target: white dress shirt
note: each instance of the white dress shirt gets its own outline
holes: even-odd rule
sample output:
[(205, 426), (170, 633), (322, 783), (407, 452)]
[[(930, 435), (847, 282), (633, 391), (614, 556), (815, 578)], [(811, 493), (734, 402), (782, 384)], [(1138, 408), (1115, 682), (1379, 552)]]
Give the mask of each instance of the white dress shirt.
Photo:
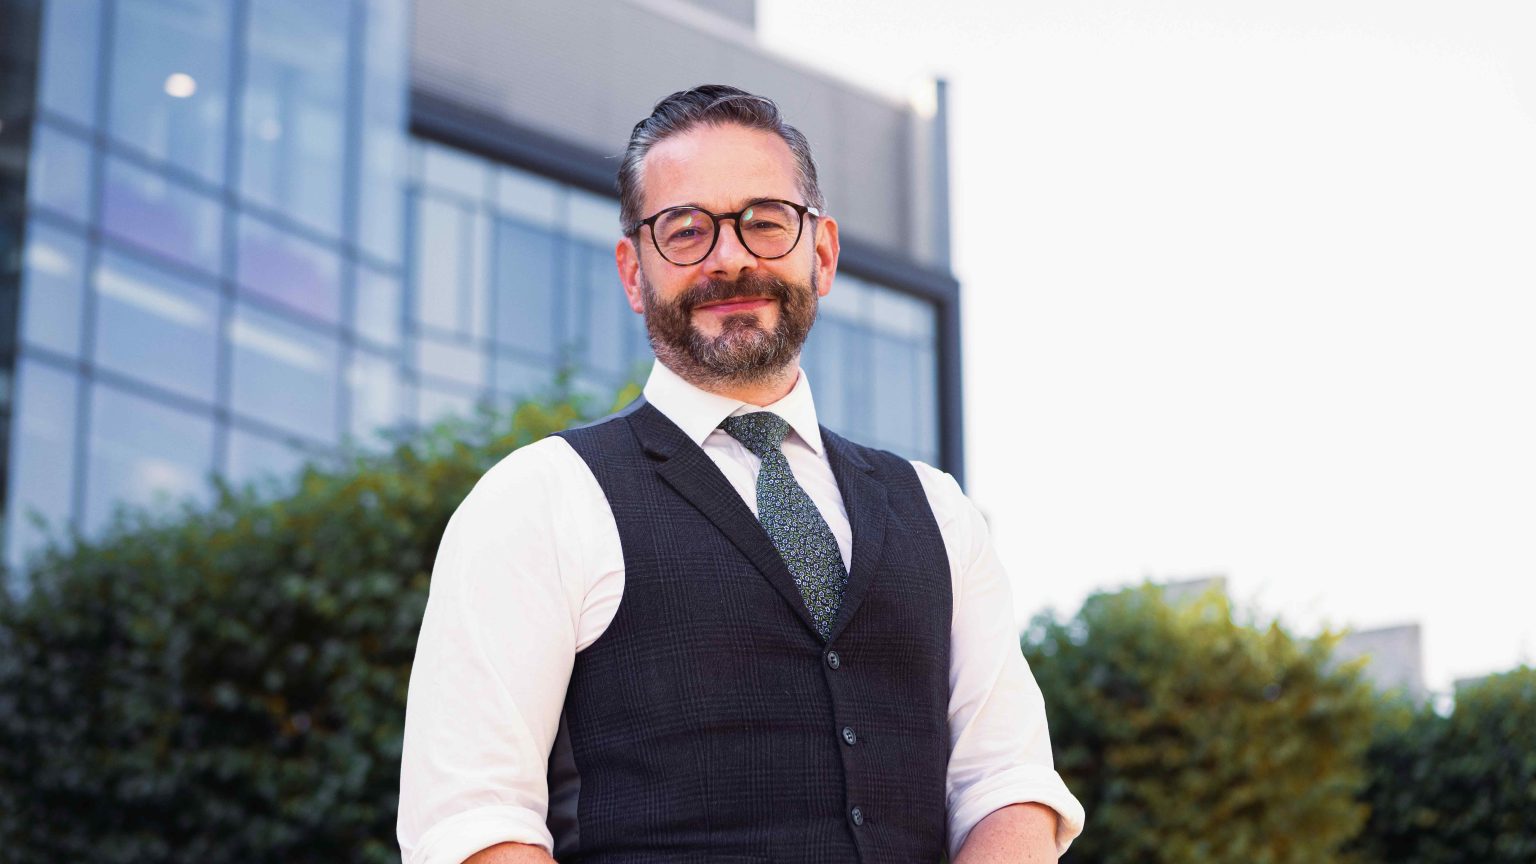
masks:
[[(514, 451), (486, 472), (451, 516), (440, 545), (410, 681), (403, 747), (398, 833), (405, 864), (458, 864), (481, 849), (506, 841), (552, 847), (546, 773), (576, 655), (603, 634), (622, 600), (625, 568), (620, 539), (608, 502), (585, 462), (562, 438), (552, 437)], [(976, 823), (1000, 806), (1037, 801), (1058, 812), (1058, 855), (1082, 829), (1084, 811), (1054, 770), (1042, 695), (1020, 651), (1008, 580), (991, 544), (986, 522), (949, 474), (913, 461), (945, 544), (953, 582), (947, 794), (949, 855), (953, 858)], [(755, 514), (758, 458), (717, 426), (725, 417), (767, 409), (786, 419), (791, 430), (782, 447), (794, 474), (830, 525), (845, 563), (851, 561), (852, 531), (822, 440), (808, 383), (802, 371), (791, 393), (772, 405), (759, 407), (697, 389), (658, 361), (645, 387), (645, 398), (706, 452)]]

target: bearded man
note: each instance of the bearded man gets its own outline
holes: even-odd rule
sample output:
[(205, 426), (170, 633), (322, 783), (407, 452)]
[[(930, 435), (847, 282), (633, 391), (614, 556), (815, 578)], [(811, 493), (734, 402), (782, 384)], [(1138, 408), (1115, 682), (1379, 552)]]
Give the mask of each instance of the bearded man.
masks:
[(833, 288), (839, 252), (838, 224), (826, 211), (808, 143), (770, 100), (730, 87), (709, 85), (670, 95), (634, 128), (619, 176), (622, 228), (615, 259), (629, 305), (643, 315), (657, 360), (640, 400), (613, 417), (519, 449), (487, 472), (453, 514), (439, 550), (409, 690), (398, 833), (406, 864), (546, 862), (581, 864), (936, 862), (946, 853), (955, 864), (1054, 861), (1082, 828), (1083, 810), (1054, 772), (1041, 694), (1019, 651), (1007, 581), (981, 516), (950, 476), (927, 465), (855, 444), (820, 426), (799, 356), (821, 298)]

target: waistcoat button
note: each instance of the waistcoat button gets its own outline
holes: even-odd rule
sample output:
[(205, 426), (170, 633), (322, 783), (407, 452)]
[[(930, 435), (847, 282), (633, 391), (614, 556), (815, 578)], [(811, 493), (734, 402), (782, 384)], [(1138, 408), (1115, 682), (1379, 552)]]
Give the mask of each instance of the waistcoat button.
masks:
[(851, 809), (850, 814), (851, 819), (855, 826), (862, 826), (864, 822), (864, 814), (860, 807), (856, 806)]
[(853, 729), (848, 726), (843, 726), (841, 734), (845, 743), (851, 746), (857, 743), (857, 737)]
[(840, 668), (841, 663), (839, 654), (834, 650), (829, 650), (825, 656), (826, 662), (831, 669), (836, 670)]

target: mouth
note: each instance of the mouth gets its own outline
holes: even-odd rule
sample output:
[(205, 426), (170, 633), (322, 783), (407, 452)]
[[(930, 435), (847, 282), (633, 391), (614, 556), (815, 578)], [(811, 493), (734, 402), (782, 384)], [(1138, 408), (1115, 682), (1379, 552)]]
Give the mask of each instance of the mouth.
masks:
[(727, 300), (701, 304), (695, 307), (695, 311), (705, 310), (718, 314), (728, 314), (747, 311), (753, 311), (767, 306), (775, 302), (772, 298), (762, 297), (751, 297), (749, 298), (732, 298)]

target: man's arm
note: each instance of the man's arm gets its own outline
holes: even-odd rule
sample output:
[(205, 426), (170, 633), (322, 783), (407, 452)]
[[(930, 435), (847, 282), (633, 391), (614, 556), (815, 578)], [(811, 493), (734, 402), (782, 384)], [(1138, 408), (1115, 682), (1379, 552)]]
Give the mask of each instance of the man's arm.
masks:
[(555, 860), (541, 847), (514, 843), (503, 843), (483, 850), (468, 859), (463, 864), (556, 864)]
[(1008, 805), (991, 813), (973, 828), (953, 864), (1054, 864), (1058, 861), (1056, 838), (1058, 817), (1054, 810), (1037, 803)]
[[(577, 648), (577, 626), (586, 593), (585, 575), (593, 548), (606, 546), (592, 540), (594, 517), (606, 513), (606, 503), (584, 463), (562, 439), (550, 439), (517, 450), (487, 471), (452, 515), (440, 543), (409, 686), (402, 757), (398, 833), (405, 864), (457, 864), (501, 843), (550, 848), (553, 840), (546, 823), (549, 805), (548, 762)], [(593, 494), (600, 513), (590, 513)]]
[[(1083, 809), (1054, 769), (1043, 697), (1021, 652), (1008, 577), (996, 555), (985, 518), (950, 476), (922, 463), (914, 463), (944, 540), (951, 568), (953, 596), (949, 717), (951, 750), (947, 778), (949, 853), (952, 860), (1053, 861), (1082, 829)], [(1051, 827), (1046, 853), (1037, 852), (1032, 838)]]

